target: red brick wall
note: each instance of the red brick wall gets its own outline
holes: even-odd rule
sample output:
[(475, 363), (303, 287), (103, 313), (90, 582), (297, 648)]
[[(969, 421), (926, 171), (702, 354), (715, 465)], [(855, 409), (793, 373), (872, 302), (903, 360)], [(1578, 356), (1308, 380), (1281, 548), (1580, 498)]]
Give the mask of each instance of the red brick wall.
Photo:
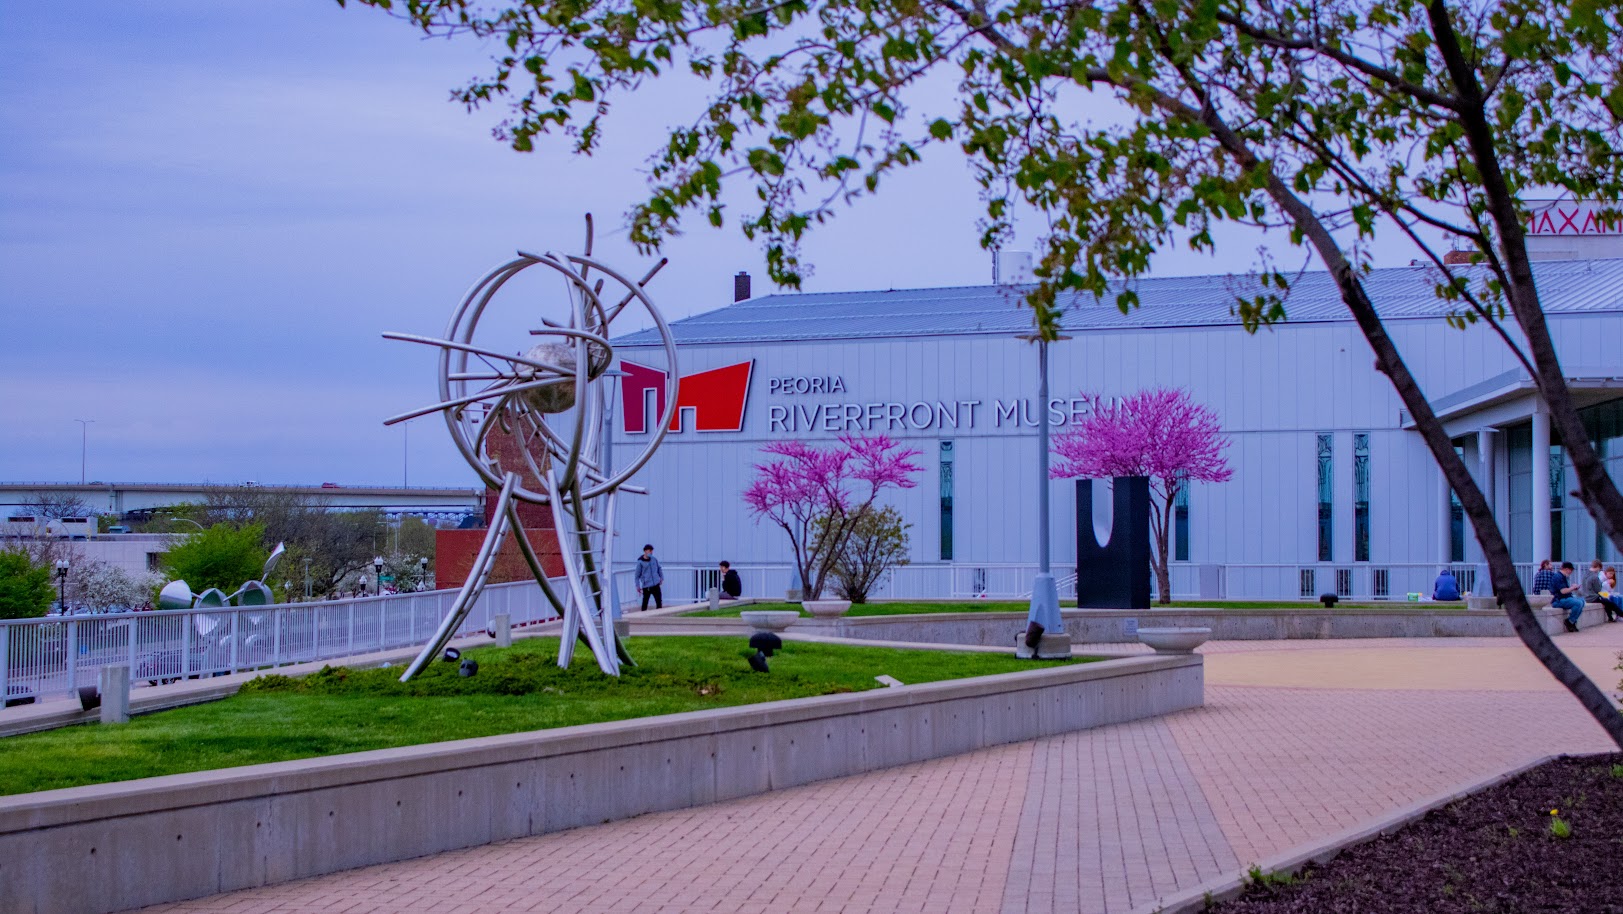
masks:
[[(467, 578), (488, 530), (437, 530), (436, 535), (435, 575), (437, 589), (453, 589), (461, 587)], [(487, 584), (503, 583), (533, 579), (513, 534), (505, 537)], [(549, 577), (560, 576), (564, 573), (555, 533), (548, 529), (527, 529), (528, 538)]]

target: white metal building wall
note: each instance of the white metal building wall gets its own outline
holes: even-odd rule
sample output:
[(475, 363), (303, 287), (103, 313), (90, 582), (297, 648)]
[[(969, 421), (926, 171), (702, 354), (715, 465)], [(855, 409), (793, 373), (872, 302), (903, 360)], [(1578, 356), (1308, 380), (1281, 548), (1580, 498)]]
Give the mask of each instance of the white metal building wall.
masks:
[[(1432, 562), (1445, 553), (1437, 520), (1445, 496), (1441, 478), (1419, 436), (1399, 427), (1400, 403), (1356, 327), (1349, 322), (1288, 325), (1249, 336), (1235, 326), (1088, 331), (1053, 347), (1052, 393), (1063, 398), (1085, 391), (1114, 397), (1152, 386), (1183, 386), (1216, 411), (1233, 444), (1228, 454), (1236, 476), (1226, 484), (1194, 486), (1190, 499), (1192, 563), (1291, 563), (1317, 560), (1316, 434), (1334, 434), (1334, 562), (1353, 561), (1353, 433), (1371, 433), (1371, 562)], [(1033, 396), (1036, 364), (1030, 345), (1009, 338), (958, 336), (837, 341), (683, 345), (680, 355), (684, 375), (755, 359), (743, 433), (673, 433), (638, 479), (652, 494), (622, 498), (620, 532), (625, 559), (650, 540), (670, 562), (778, 563), (790, 558), (783, 534), (752, 520), (740, 497), (766, 442), (791, 437), (826, 443), (836, 433), (815, 431), (788, 434), (769, 430), (769, 407), (797, 404), (979, 400), (975, 429), (892, 430), (888, 434), (922, 450), (920, 485), (891, 499), (911, 523), (913, 561), (937, 562), (939, 441), (955, 441), (955, 557), (957, 562), (1027, 562), (1035, 560), (1035, 429), (998, 427), (990, 403)], [(1501, 342), (1482, 326), (1461, 332), (1429, 318), (1389, 321), (1388, 327), (1429, 396), (1437, 397), (1511, 370), (1517, 364)], [(1565, 365), (1616, 364), (1623, 349), (1623, 323), (1613, 314), (1551, 316), (1550, 323)], [(1055, 561), (1074, 561), (1074, 483), (1056, 480), (1053, 484)], [(830, 395), (788, 396), (768, 393), (769, 378), (842, 377), (846, 392)], [(631, 458), (645, 439), (619, 432), (617, 462)], [(619, 355), (636, 362), (636, 349), (621, 347)]]

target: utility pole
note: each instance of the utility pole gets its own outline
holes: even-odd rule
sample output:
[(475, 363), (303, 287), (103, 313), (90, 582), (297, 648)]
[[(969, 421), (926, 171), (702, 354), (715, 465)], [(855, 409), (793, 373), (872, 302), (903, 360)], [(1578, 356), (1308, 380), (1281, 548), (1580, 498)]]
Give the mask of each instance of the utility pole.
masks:
[(73, 419), (81, 424), (82, 436), (81, 461), (81, 484), (85, 483), (87, 479), (86, 469), (87, 447), (87, 433), (88, 425), (96, 420), (82, 419)]

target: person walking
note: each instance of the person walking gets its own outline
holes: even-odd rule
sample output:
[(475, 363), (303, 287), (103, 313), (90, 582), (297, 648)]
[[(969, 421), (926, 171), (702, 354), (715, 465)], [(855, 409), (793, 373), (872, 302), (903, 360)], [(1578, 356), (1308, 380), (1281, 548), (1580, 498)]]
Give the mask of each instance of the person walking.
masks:
[(1584, 599), (1579, 593), (1582, 586), (1572, 580), (1576, 570), (1571, 562), (1563, 562), (1560, 567), (1562, 580), (1553, 591), (1555, 595), (1551, 605), (1566, 610), (1568, 614), (1564, 622), (1566, 630), (1574, 633), (1579, 631), (1577, 623), (1582, 614), (1584, 606)]
[(720, 598), (726, 600), (736, 600), (741, 596), (742, 590), (741, 578), (738, 572), (732, 569), (728, 561), (724, 560), (718, 565), (721, 574), (720, 587)]
[(641, 596), (641, 611), (647, 611), (650, 598), (654, 601), (656, 609), (663, 609), (662, 592), (663, 574), (661, 565), (654, 555), (654, 548), (652, 544), (646, 544), (635, 566), (635, 584)]

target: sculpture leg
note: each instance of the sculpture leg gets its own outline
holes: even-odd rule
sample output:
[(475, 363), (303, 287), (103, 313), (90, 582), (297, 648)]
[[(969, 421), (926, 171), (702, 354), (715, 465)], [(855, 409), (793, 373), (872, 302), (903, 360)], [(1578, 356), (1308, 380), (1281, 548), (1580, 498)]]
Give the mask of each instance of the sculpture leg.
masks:
[(482, 591), (499, 552), (500, 543), (507, 533), (509, 525), (509, 510), (513, 502), (513, 492), (521, 479), (517, 474), (507, 473), (499, 494), (493, 522), (469, 572), (451, 608), (433, 637), (400, 677), (401, 682), (407, 682), (418, 673), (442, 651), (473, 607)]
[(579, 610), (579, 628), (584, 633), (601, 669), (607, 674), (617, 676), (619, 671), (616, 653), (608, 651), (596, 626), (598, 621), (595, 604), (589, 600), (582, 577), (583, 571), (576, 547), (580, 537), (579, 526), (582, 520), (573, 516), (565, 508), (555, 479), (549, 474), (546, 478), (549, 500), (553, 513), (555, 530), (558, 534), (570, 595), (574, 604)]

